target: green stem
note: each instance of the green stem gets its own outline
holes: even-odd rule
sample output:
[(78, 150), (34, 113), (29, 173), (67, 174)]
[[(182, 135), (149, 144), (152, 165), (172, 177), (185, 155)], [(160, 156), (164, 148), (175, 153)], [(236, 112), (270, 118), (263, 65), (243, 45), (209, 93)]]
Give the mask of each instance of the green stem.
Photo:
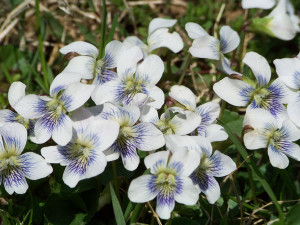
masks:
[(222, 100), (221, 105), (221, 109), (219, 117), (220, 121), (221, 120), (224, 114), (226, 106), (226, 101)]
[(118, 177), (117, 172), (116, 163), (114, 160), (112, 163), (113, 172), (114, 180), (114, 184), (116, 195), (118, 199), (119, 201), (120, 199), (119, 188)]
[(135, 204), (130, 201), (129, 202), (125, 211), (124, 216), (125, 221), (127, 221), (128, 218), (131, 212), (134, 207)]
[(107, 15), (106, 10), (106, 0), (102, 0), (102, 12), (101, 29), (101, 37), (100, 41), (99, 54), (98, 59), (100, 59), (104, 57), (105, 40), (106, 34), (105, 36), (106, 32), (106, 19)]
[(247, 168), (249, 178), (250, 186), (252, 194), (253, 202), (254, 200), (254, 205), (256, 205), (257, 207), (258, 204), (256, 196), (255, 186), (254, 184), (252, 172), (250, 168), (249, 167), (248, 165)]
[(38, 35), (38, 47), (39, 49), (42, 66), (43, 74), (43, 78), (44, 84), (48, 91), (49, 87), (47, 71), (47, 68), (44, 51), (43, 50), (42, 30), (42, 28), (40, 22), (41, 20), (40, 15), (39, 4), (39, 0), (35, 0), (35, 5), (36, 23), (36, 27)]
[(191, 60), (192, 56), (193, 55), (189, 54), (185, 65), (184, 69), (178, 82), (178, 85), (181, 85), (186, 73)]
[(139, 203), (138, 202), (135, 207), (131, 217), (130, 220), (129, 224), (135, 223), (140, 213), (141, 207), (142, 209), (143, 204)]

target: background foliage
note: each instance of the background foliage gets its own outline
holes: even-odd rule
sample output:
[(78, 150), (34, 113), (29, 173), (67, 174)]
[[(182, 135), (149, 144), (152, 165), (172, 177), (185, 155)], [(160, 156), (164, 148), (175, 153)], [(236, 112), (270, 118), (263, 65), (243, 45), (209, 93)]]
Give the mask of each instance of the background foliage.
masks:
[[(212, 35), (222, 25), (229, 25), (239, 32), (244, 42), (232, 55), (233, 66), (247, 76), (251, 76), (249, 69), (243, 67), (240, 63), (246, 51), (254, 51), (264, 56), (269, 62), (274, 73), (273, 60), (277, 58), (292, 57), (299, 53), (300, 35), (291, 41), (287, 42), (261, 35), (249, 33), (243, 28), (248, 18), (266, 15), (268, 11), (258, 10), (250, 10), (247, 17), (238, 0), (197, 0), (193, 1), (175, 0), (130, 1), (122, 0), (107, 0), (105, 9), (102, 1), (90, 0), (48, 0), (38, 1), (0, 0), (0, 109), (9, 108), (7, 94), (10, 84), (15, 81), (21, 81), (27, 85), (27, 92), (45, 95), (54, 76), (58, 74), (64, 66), (63, 56), (59, 53), (59, 49), (69, 43), (80, 40), (89, 42), (100, 47), (114, 39), (123, 41), (126, 36), (136, 35), (143, 40), (147, 39), (148, 24), (155, 17), (176, 18), (178, 22), (174, 29), (180, 33), (186, 45), (183, 51), (176, 55), (165, 49), (157, 52), (166, 63), (166, 69), (159, 86), (167, 93), (171, 85), (176, 84), (184, 68), (188, 55), (187, 51), (191, 43), (184, 29), (185, 22), (194, 22), (200, 24)], [(218, 180), (221, 184), (222, 195), (215, 205), (210, 205), (202, 195), (198, 204), (192, 207), (177, 205), (169, 221), (160, 221), (156, 219), (149, 204), (134, 204), (129, 202), (126, 192), (131, 179), (140, 175), (144, 172), (143, 162), (135, 172), (126, 171), (123, 167), (121, 161), (116, 161), (120, 189), (114, 191), (111, 185), (114, 174), (110, 162), (104, 173), (95, 178), (82, 181), (73, 189), (66, 186), (62, 180), (63, 167), (54, 164), (54, 173), (48, 177), (37, 181), (28, 181), (30, 189), (23, 195), (8, 195), (1, 185), (0, 190), (0, 224), (50, 224), (61, 225), (70, 224), (74, 225), (81, 224), (158, 224), (159, 222), (170, 225), (223, 224), (265, 224), (270, 221), (277, 222), (281, 210), (285, 219), (285, 224), (300, 224), (300, 206), (298, 202), (300, 191), (300, 164), (292, 159), (288, 168), (283, 170), (271, 167), (266, 151), (246, 151), (241, 143), (242, 125), (244, 110), (227, 105), (221, 120), (230, 137), (227, 141), (215, 144), (214, 149), (218, 149), (232, 157), (239, 167), (237, 172), (231, 176)], [(198, 97), (198, 104), (203, 103), (213, 98), (212, 84), (221, 76), (207, 60), (193, 58), (182, 85), (190, 87)], [(28, 142), (25, 151), (33, 150), (39, 152), (41, 147)], [(217, 25), (216, 20), (223, 3), (225, 8)], [(270, 196), (270, 190), (278, 201), (277, 209)], [(300, 1), (293, 0), (296, 9), (300, 9)], [(106, 13), (106, 24), (103, 19)], [(141, 153), (140, 157), (146, 157)], [(266, 188), (265, 182), (270, 189)]]

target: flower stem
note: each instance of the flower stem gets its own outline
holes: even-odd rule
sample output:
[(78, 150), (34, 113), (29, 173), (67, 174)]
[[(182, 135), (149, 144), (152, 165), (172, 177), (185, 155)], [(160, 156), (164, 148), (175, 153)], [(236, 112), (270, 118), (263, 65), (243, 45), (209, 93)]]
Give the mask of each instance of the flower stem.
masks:
[(107, 15), (106, 10), (106, 0), (102, 0), (102, 9), (101, 26), (101, 37), (100, 41), (99, 54), (98, 59), (100, 59), (104, 57), (104, 52), (106, 36), (105, 33), (106, 35), (106, 19)]
[(138, 203), (135, 207), (131, 217), (130, 220), (129, 224), (135, 223), (137, 219), (141, 209), (144, 204)]
[(116, 195), (118, 199), (119, 200), (120, 200), (119, 189), (118, 177), (117, 172), (116, 163), (114, 160), (112, 163), (113, 172), (114, 180), (114, 184)]
[(186, 73), (191, 60), (192, 56), (193, 55), (189, 54), (184, 68), (180, 78), (178, 82), (178, 85), (181, 85)]

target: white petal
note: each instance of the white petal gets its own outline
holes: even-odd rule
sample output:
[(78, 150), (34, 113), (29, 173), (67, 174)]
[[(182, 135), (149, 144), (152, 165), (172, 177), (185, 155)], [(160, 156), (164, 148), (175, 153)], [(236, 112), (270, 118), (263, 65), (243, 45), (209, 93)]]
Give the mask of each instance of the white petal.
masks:
[(249, 110), (246, 114), (243, 122), (243, 126), (249, 125), (255, 129), (263, 129), (265, 128), (265, 124), (269, 124), (273, 127), (278, 127), (278, 124), (276, 120), (272, 114), (268, 111), (267, 110), (258, 108), (259, 109), (253, 109)]
[[(73, 126), (77, 131), (80, 130), (85, 130), (87, 126), (88, 126), (93, 123), (96, 119), (90, 110), (92, 108), (84, 108), (82, 107), (76, 110), (72, 113), (71, 119), (73, 122)], [(94, 106), (93, 108), (95, 108)]]
[(243, 81), (239, 80), (231, 79), (227, 77), (226, 77), (214, 84), (213, 89), (218, 96), (227, 102), (235, 106), (245, 106), (249, 103), (251, 95), (251, 93), (254, 89), (252, 86)]
[(288, 120), (283, 121), (282, 126), (280, 130), (284, 135), (286, 140), (292, 141), (296, 141), (300, 139), (300, 129), (293, 124), (291, 120), (287, 119)]
[(143, 54), (141, 49), (138, 47), (133, 47), (125, 51), (123, 51), (120, 56), (119, 60), (117, 64), (117, 72), (119, 77), (123, 80), (129, 75), (127, 74), (134, 74), (136, 70), (137, 63), (143, 58)]
[(275, 4), (275, 1), (273, 0), (242, 0), (242, 7), (245, 9), (255, 8), (268, 9), (272, 8)]
[(72, 137), (72, 125), (73, 123), (69, 116), (62, 114), (61, 117), (56, 125), (53, 130), (52, 137), (53, 140), (58, 144), (62, 146), (63, 146), (69, 143)]
[(25, 95), (25, 93), (26, 85), (21, 82), (13, 82), (10, 87), (8, 93), (8, 98), (9, 102), (13, 109), (15, 107), (16, 103), (20, 101)]
[(92, 79), (93, 77), (95, 66), (96, 61), (93, 57), (87, 56), (76, 56), (70, 60), (68, 64), (63, 71), (63, 72), (76, 73), (80, 74), (80, 76), (84, 79)]
[(95, 58), (98, 56), (98, 52), (97, 48), (93, 45), (89, 43), (81, 41), (75, 41), (77, 42), (73, 42), (68, 45), (65, 46), (59, 50), (62, 54), (66, 54), (71, 52), (75, 52), (81, 55), (87, 55), (91, 56)]
[(151, 123), (155, 125), (158, 121), (159, 119), (157, 110), (154, 108), (146, 105), (146, 106), (143, 107), (141, 111), (141, 115), (139, 120), (143, 122), (147, 122)]
[(119, 129), (120, 125), (116, 121), (108, 120), (96, 120), (92, 122), (94, 123), (89, 124), (82, 134), (86, 139), (87, 140), (91, 139), (92, 136), (93, 138), (91, 141), (97, 140), (97, 144), (99, 141), (99, 145), (94, 147), (99, 151), (103, 151), (107, 149), (114, 143), (117, 138), (119, 133)]
[(105, 157), (104, 153), (100, 152), (97, 152), (97, 154), (93, 160), (92, 161), (92, 162), (87, 165), (86, 171), (83, 179), (85, 179), (89, 178), (94, 177), (100, 174), (105, 170), (107, 163), (106, 157)]
[(252, 71), (258, 82), (259, 86), (267, 85), (269, 83), (271, 76), (271, 70), (269, 65), (266, 59), (262, 56), (254, 52), (247, 52), (243, 60), (243, 64), (244, 63), (250, 67)]
[(43, 178), (47, 176), (52, 173), (53, 169), (52, 168), (46, 161), (44, 158), (37, 154), (32, 152), (28, 152), (23, 154), (19, 157), (22, 165), (21, 166), (25, 176), (29, 179), (31, 180), (35, 180)]
[(171, 50), (172, 52), (176, 53), (182, 50), (183, 46), (183, 42), (180, 36), (177, 32), (169, 33), (168, 29), (166, 28), (162, 28), (155, 31), (149, 36), (148, 35), (148, 40), (147, 40), (149, 47), (148, 51), (151, 52), (156, 49), (158, 48), (165, 47)]
[(211, 143), (207, 140), (209, 139), (199, 136), (192, 136), (193, 140), (197, 143), (201, 150), (200, 153), (200, 155), (206, 154), (205, 155), (208, 157), (212, 155), (212, 151), (213, 151)]
[(42, 117), (45, 113), (45, 106), (46, 102), (44, 101), (36, 95), (31, 94), (24, 97), (15, 105), (15, 109), (22, 117), (30, 119), (34, 119)]
[(188, 35), (191, 39), (197, 39), (202, 37), (205, 36), (209, 35), (200, 25), (192, 22), (189, 22), (185, 24), (185, 30), (187, 31)]
[(18, 123), (8, 123), (0, 127), (0, 136), (1, 134), (3, 139), (6, 147), (6, 151), (11, 152), (9, 151), (15, 152), (15, 151), (20, 154), (23, 150), (26, 144), (27, 140), (27, 131), (24, 127), (24, 126)]
[(156, 18), (152, 19), (149, 25), (148, 32), (148, 36), (149, 36), (155, 31), (158, 29), (163, 28), (167, 28), (171, 27), (175, 25), (177, 21), (176, 19), (167, 19), (159, 18)]
[(123, 50), (123, 44), (119, 41), (113, 40), (106, 45), (105, 50), (105, 57), (104, 55), (105, 67), (108, 68), (115, 68), (117, 65), (118, 60), (122, 50)]
[(210, 204), (214, 204), (217, 201), (221, 194), (220, 187), (218, 183), (214, 177), (209, 175), (208, 174), (207, 188), (203, 189), (202, 187), (201, 190), (205, 195), (207, 199)]
[[(97, 86), (93, 92), (91, 97), (97, 106), (98, 105), (108, 102), (114, 103), (116, 104), (120, 104), (123, 99), (125, 88), (126, 87), (122, 84), (120, 79), (116, 79), (105, 83), (100, 86)], [(117, 92), (120, 90), (121, 90), (121, 92)]]
[(212, 161), (211, 167), (212, 175), (215, 177), (222, 177), (227, 175), (234, 171), (236, 169), (236, 165), (232, 159), (228, 156), (216, 150), (212, 156), (210, 157), (211, 163)]
[(220, 30), (220, 44), (221, 52), (226, 53), (232, 52), (233, 50), (237, 48), (240, 42), (240, 39), (238, 33), (228, 26), (223, 26)]
[(259, 132), (255, 131), (250, 131), (244, 135), (244, 143), (247, 149), (252, 150), (258, 149), (261, 148), (266, 148), (267, 146), (267, 141), (264, 139), (263, 138)]
[(289, 164), (289, 160), (287, 156), (276, 149), (271, 145), (269, 145), (268, 149), (268, 153), (270, 161), (273, 167), (276, 167), (281, 169), (285, 169)]
[(25, 178), (23, 172), (19, 169), (21, 168), (14, 168), (16, 169), (12, 171), (12, 170), (7, 174), (3, 174), (3, 181), (5, 190), (11, 195), (12, 194), (15, 192), (18, 194), (23, 194), (27, 191), (28, 187), (28, 185)]
[(177, 101), (181, 104), (185, 106), (188, 110), (194, 111), (196, 108), (196, 97), (192, 91), (188, 88), (184, 86), (180, 85), (175, 85), (171, 87), (171, 90), (168, 95)]
[(125, 39), (123, 42), (125, 50), (126, 48), (128, 49), (133, 47), (136, 46), (140, 47), (143, 53), (143, 57), (146, 57), (147, 56), (147, 52), (146, 51), (148, 48), (148, 46), (140, 40), (140, 39), (135, 36), (130, 36), (126, 38)]
[(34, 127), (35, 140), (34, 138), (33, 142), (34, 140), (36, 144), (40, 144), (44, 143), (50, 139), (52, 135), (53, 130), (56, 122), (49, 119), (49, 115), (45, 115), (37, 121)]
[(300, 161), (300, 149), (299, 145), (296, 144), (291, 142), (288, 148), (289, 149), (287, 149), (284, 151), (282, 152), (284, 153), (290, 157), (298, 161)]
[(299, 58), (285, 58), (283, 59), (278, 59), (274, 60), (274, 63), (276, 68), (276, 72), (278, 75), (280, 80), (284, 83), (289, 87), (295, 89), (299, 89), (300, 87), (300, 62)]
[(136, 77), (139, 77), (136, 79), (141, 79), (146, 80), (151, 84), (155, 85), (160, 80), (162, 75), (164, 71), (164, 64), (162, 60), (159, 56), (155, 55), (149, 55), (144, 59), (142, 63), (137, 66)]
[(41, 150), (41, 155), (45, 158), (46, 162), (51, 163), (61, 163), (64, 159), (63, 154), (62, 156), (58, 149), (58, 146), (50, 146), (48, 147), (43, 147)]
[(145, 104), (156, 109), (160, 109), (164, 103), (165, 99), (164, 93), (159, 87), (155, 86), (149, 86), (151, 87), (147, 87), (148, 96), (149, 98), (147, 100)]
[(228, 134), (226, 132), (223, 127), (217, 124), (212, 124), (208, 126), (205, 131), (205, 137), (211, 142), (223, 141), (227, 139), (228, 138)]
[(149, 123), (142, 122), (134, 126), (133, 129), (135, 131), (136, 135), (135, 134), (136, 146), (137, 148), (144, 151), (149, 151), (158, 149), (164, 146), (165, 144), (165, 139), (161, 131), (156, 128), (153, 124)]
[(0, 125), (1, 127), (1, 123), (8, 123), (17, 122), (16, 116), (17, 118), (18, 114), (14, 112), (13, 112), (10, 110), (6, 109), (2, 109), (1, 111), (0, 109)]
[(194, 40), (191, 47), (190, 46), (189, 51), (192, 55), (193, 56), (199, 58), (203, 58), (219, 60), (220, 58), (220, 44), (219, 40), (214, 37), (208, 35)]
[(231, 63), (229, 59), (227, 59), (221, 52), (220, 56), (220, 60), (212, 60), (213, 64), (217, 67), (216, 68), (222, 72), (226, 73), (227, 75), (236, 74), (241, 76), (243, 75), (231, 69)]
[(220, 106), (218, 103), (214, 102), (208, 102), (204, 104), (203, 104), (198, 107), (197, 108), (195, 112), (196, 113), (201, 117), (201, 124), (206, 124), (208, 125), (216, 121), (216, 120), (219, 116), (220, 112)]
[(193, 137), (189, 136), (171, 135), (167, 135), (165, 136), (166, 142), (166, 148), (172, 152), (174, 153), (175, 152), (181, 150), (185, 147), (189, 150), (195, 150), (199, 152), (201, 151), (200, 148), (200, 146), (194, 141)]
[(287, 111), (288, 115), (293, 122), (299, 127), (300, 127), (300, 116), (299, 112), (300, 108), (300, 92), (297, 92), (297, 95), (292, 98), (289, 103), (287, 107)]
[(173, 210), (175, 206), (175, 200), (173, 199), (171, 200), (169, 200), (168, 203), (164, 202), (159, 202), (161, 201), (157, 200), (156, 212), (161, 219), (165, 219), (166, 220), (170, 218), (171, 214), (171, 213)]
[(145, 157), (144, 162), (145, 165), (147, 169), (150, 169), (150, 171), (153, 175), (156, 172), (157, 166), (158, 161), (160, 166), (166, 167), (170, 153), (170, 151), (158, 151), (160, 152), (156, 152)]
[(169, 121), (170, 126), (171, 125), (174, 132), (179, 135), (184, 135), (188, 134), (192, 132), (198, 127), (201, 122), (201, 117), (196, 114), (196, 113), (189, 111), (185, 111), (185, 114), (179, 114), (175, 115), (171, 121)]
[(183, 167), (181, 171), (178, 171), (178, 175), (179, 174), (182, 176), (188, 176), (199, 166), (200, 160), (200, 155), (199, 153), (195, 151), (191, 151), (186, 149), (184, 149), (180, 151), (177, 151), (172, 155), (170, 160), (168, 166), (172, 165), (173, 163), (175, 164), (179, 162), (183, 163)]
[(191, 179), (187, 177), (181, 177), (182, 183), (182, 191), (181, 189), (180, 193), (175, 193), (175, 201), (185, 205), (192, 205), (196, 204), (199, 198), (199, 192), (197, 188), (193, 183)]
[(149, 187), (153, 179), (153, 175), (143, 175), (139, 177), (132, 180), (129, 186), (128, 191), (128, 197), (132, 202), (141, 203), (150, 201), (154, 199), (157, 195), (157, 191), (154, 191), (149, 188), (151, 187)]
[(59, 74), (55, 77), (55, 78), (51, 84), (50, 89), (50, 95), (53, 96), (53, 94), (58, 92), (63, 89), (64, 89), (69, 85), (73, 83), (79, 83), (81, 79), (81, 78), (80, 74), (72, 72), (63, 72)]
[(64, 104), (64, 106), (68, 112), (74, 111), (76, 109), (83, 105), (90, 97), (94, 89), (94, 85), (90, 85), (81, 83), (75, 83), (70, 85), (64, 90), (64, 91), (60, 99)]
[(74, 188), (83, 177), (80, 173), (77, 172), (77, 173), (73, 171), (70, 165), (67, 165), (64, 171), (63, 175), (63, 179), (64, 183), (68, 185), (69, 187)]
[(125, 156), (121, 155), (122, 161), (125, 168), (126, 169), (130, 171), (134, 171), (138, 166), (140, 161), (139, 155), (135, 152), (133, 152), (129, 155), (131, 156)]
[(103, 152), (105, 155), (106, 159), (108, 162), (117, 160), (120, 156), (120, 155), (119, 153), (114, 151), (114, 149), (110, 148), (108, 149)]

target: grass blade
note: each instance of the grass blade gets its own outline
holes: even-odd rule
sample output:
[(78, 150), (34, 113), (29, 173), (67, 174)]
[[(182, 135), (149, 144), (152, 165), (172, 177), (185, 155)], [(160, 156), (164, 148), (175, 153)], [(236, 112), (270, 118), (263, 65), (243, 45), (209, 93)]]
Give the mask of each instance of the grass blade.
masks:
[(104, 54), (105, 43), (106, 31), (106, 15), (107, 17), (106, 8), (106, 0), (102, 0), (102, 13), (101, 30), (101, 37), (99, 51), (99, 59), (103, 58)]
[(7, 69), (3, 63), (0, 64), (1, 66), (1, 68), (8, 82), (11, 84), (13, 83), (13, 80)]
[[(284, 215), (275, 195), (272, 189), (269, 184), (266, 180), (261, 172), (260, 172), (255, 163), (251, 158), (245, 162), (247, 163), (254, 174), (256, 179), (259, 181), (273, 202), (277, 210), (281, 224), (284, 224)], [(242, 156), (245, 160), (248, 156), (248, 154), (246, 150), (237, 137), (233, 134), (228, 126), (221, 121), (219, 119), (218, 122), (222, 125), (232, 141), (235, 145)]]
[(118, 225), (126, 225), (123, 213), (120, 205), (114, 190), (111, 184), (110, 185), (110, 190), (112, 202), (115, 218)]
[(114, 33), (115, 33), (115, 29), (117, 25), (119, 16), (118, 12), (114, 17), (112, 23), (112, 25), (107, 38), (106, 40), (106, 44), (110, 42), (111, 41), (112, 41)]

